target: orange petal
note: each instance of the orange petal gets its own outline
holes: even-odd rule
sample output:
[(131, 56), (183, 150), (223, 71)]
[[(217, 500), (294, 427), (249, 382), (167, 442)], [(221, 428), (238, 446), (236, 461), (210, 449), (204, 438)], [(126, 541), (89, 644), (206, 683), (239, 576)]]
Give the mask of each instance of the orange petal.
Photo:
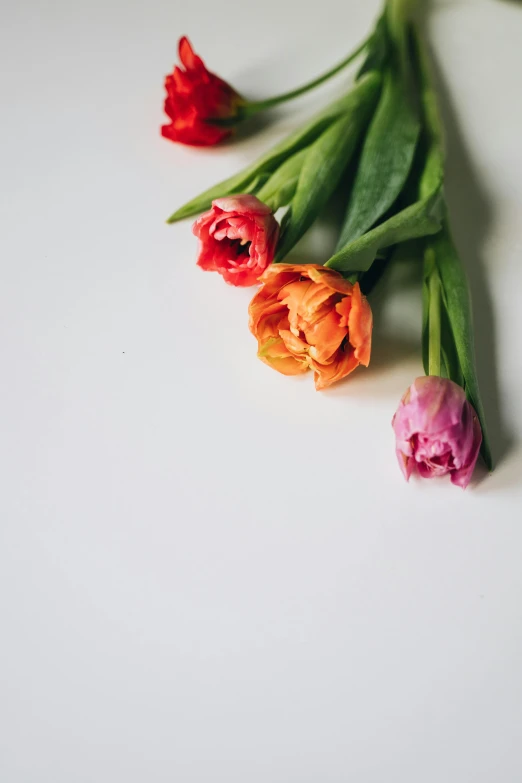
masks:
[(296, 313), (300, 313), (301, 302), (307, 294), (309, 289), (313, 289), (313, 283), (308, 279), (301, 281), (299, 280), (290, 282), (286, 284), (279, 290), (278, 299), (290, 310)]
[(279, 332), (280, 336), (283, 340), (289, 352), (293, 355), (297, 354), (298, 356), (302, 354), (307, 354), (309, 347), (307, 343), (292, 333), (290, 330), (280, 329)]
[(314, 282), (322, 284), (329, 287), (333, 291), (346, 295), (350, 295), (352, 293), (353, 285), (342, 277), (339, 273), (334, 270), (321, 266), (310, 265), (310, 269), (309, 276)]
[(352, 296), (345, 296), (336, 306), (336, 311), (340, 317), (340, 325), (344, 327), (348, 330), (348, 324), (349, 314), (351, 310), (352, 306)]
[(250, 313), (250, 330), (259, 341), (262, 342), (271, 337), (278, 337), (278, 325), (283, 318), (287, 324), (286, 309), (278, 302), (274, 302)]
[(284, 342), (281, 338), (271, 338), (263, 345), (259, 347), (258, 356), (261, 360), (284, 375), (295, 375), (304, 373), (309, 370), (308, 362), (296, 359), (288, 350)]
[(260, 281), (269, 293), (279, 291), (281, 287), (292, 281), (299, 278), (301, 273), (295, 265), (283, 264), (270, 264), (261, 276)]
[[(298, 314), (308, 320), (313, 318), (315, 313), (332, 297), (332, 293), (331, 289), (327, 287), (309, 280), (288, 283), (280, 293), (280, 297), (289, 308), (294, 308)], [(284, 300), (282, 296), (284, 293)]]
[(310, 356), (320, 364), (330, 362), (338, 350), (347, 334), (347, 329), (341, 326), (339, 317), (336, 311), (332, 309), (319, 321), (310, 327), (305, 329), (305, 335), (308, 342), (312, 346), (310, 349)]
[(322, 365), (312, 360), (311, 367), (314, 371), (314, 378), (316, 390), (322, 390), (326, 388), (350, 374), (360, 364), (355, 356), (353, 350), (346, 351), (340, 351), (334, 361), (327, 365)]
[(349, 340), (354, 349), (355, 356), (359, 362), (365, 366), (369, 365), (371, 350), (371, 340), (373, 321), (372, 312), (367, 300), (361, 293), (358, 282), (353, 286), (352, 304), (348, 319)]
[(251, 332), (255, 329), (257, 324), (265, 311), (267, 311), (274, 306), (282, 309), (281, 305), (274, 296), (266, 295), (268, 294), (262, 287), (253, 297), (249, 304), (248, 310)]

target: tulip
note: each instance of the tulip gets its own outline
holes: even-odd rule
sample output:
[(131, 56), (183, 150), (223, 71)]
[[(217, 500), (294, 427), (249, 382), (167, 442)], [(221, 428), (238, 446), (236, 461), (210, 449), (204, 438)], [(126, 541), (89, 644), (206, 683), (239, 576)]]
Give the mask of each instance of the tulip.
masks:
[(232, 127), (219, 124), (219, 120), (234, 120), (238, 115), (243, 99), (229, 84), (208, 70), (200, 57), (195, 54), (188, 39), (183, 36), (179, 42), (179, 57), (184, 69), (176, 66), (171, 74), (166, 77), (165, 86), (167, 93), (164, 109), (171, 122), (162, 126), (161, 131), (164, 137), (173, 141), (195, 146), (207, 146), (216, 144), (232, 134)]
[(464, 390), (451, 380), (437, 376), (418, 377), (404, 395), (392, 422), (396, 438), (396, 452), (400, 467), (406, 479), (415, 471), (423, 478), (431, 478), (449, 474), (452, 483), (464, 489), (470, 482), (482, 442), (482, 432), (476, 412), (467, 399)]
[(231, 85), (207, 69), (202, 60), (194, 51), (188, 39), (184, 36), (180, 39), (178, 47), (182, 68), (175, 66), (171, 75), (166, 76), (165, 86), (167, 93), (164, 109), (171, 122), (162, 126), (161, 132), (164, 137), (172, 141), (194, 146), (210, 146), (218, 143), (233, 134), (235, 125), (249, 117), (300, 96), (324, 83), (350, 64), (370, 46), (374, 36), (370, 36), (343, 60), (328, 71), (310, 82), (294, 90), (259, 101), (248, 101), (237, 93)]
[(253, 195), (239, 195), (217, 199), (212, 202), (212, 208), (197, 219), (193, 226), (193, 232), (200, 240), (200, 249), (197, 264), (206, 271), (216, 271), (221, 274), (227, 283), (236, 286), (250, 286), (255, 284), (268, 265), (272, 262), (279, 233), (279, 226), (270, 208)]
[(357, 283), (353, 285), (338, 273), (318, 265), (281, 264), (270, 265), (261, 278), (262, 287), (254, 297), (249, 307), (250, 329), (258, 341), (258, 355), (261, 360), (285, 375), (297, 375), (312, 369), (317, 390), (322, 390), (351, 373), (360, 364), (367, 366), (370, 358), (372, 322), (371, 310)]

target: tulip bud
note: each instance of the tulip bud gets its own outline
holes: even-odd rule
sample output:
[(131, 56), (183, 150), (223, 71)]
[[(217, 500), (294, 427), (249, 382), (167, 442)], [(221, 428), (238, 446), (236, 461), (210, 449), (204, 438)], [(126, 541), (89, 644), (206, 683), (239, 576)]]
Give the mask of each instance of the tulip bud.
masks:
[(179, 57), (183, 67), (176, 66), (171, 74), (166, 77), (165, 86), (167, 94), (164, 109), (171, 122), (162, 126), (161, 132), (164, 137), (173, 141), (194, 146), (210, 146), (216, 144), (231, 135), (234, 123), (240, 119), (240, 108), (244, 102), (240, 95), (226, 82), (208, 70), (199, 56), (195, 54), (187, 37), (182, 37), (179, 42)]
[(269, 265), (260, 280), (262, 286), (249, 305), (250, 329), (258, 341), (258, 355), (261, 360), (284, 375), (295, 375), (313, 370), (316, 389), (321, 390), (346, 377), (360, 365), (368, 366), (370, 360), (372, 325), (372, 312), (366, 299), (361, 293), (359, 283), (352, 284), (336, 272), (314, 264), (291, 264), (276, 263)]
[(476, 412), (468, 401), (464, 390), (451, 380), (436, 376), (424, 376), (416, 379), (403, 397), (392, 422), (396, 438), (396, 454), (406, 481), (415, 470), (423, 479), (450, 474), (451, 482), (465, 489), (470, 481), (478, 456), (482, 440), (482, 433)]
[(206, 271), (218, 271), (227, 283), (236, 286), (254, 286), (267, 266), (272, 262), (279, 233), (279, 226), (270, 208), (253, 195), (241, 194), (215, 199), (210, 210), (199, 217), (193, 225), (193, 232), (200, 240), (200, 247), (198, 265)]

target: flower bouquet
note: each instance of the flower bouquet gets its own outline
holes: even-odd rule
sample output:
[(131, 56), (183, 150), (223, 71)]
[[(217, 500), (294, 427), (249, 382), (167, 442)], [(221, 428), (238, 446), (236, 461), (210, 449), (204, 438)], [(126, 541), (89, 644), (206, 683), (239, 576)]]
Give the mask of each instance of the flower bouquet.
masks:
[[(471, 478), (480, 452), (489, 470), (492, 464), (474, 362), (472, 318), (467, 279), (451, 236), (449, 215), (444, 192), (444, 152), (443, 133), (426, 47), (418, 27), (415, 1), (388, 0), (370, 36), (342, 62), (312, 82), (289, 93), (262, 101), (248, 101), (216, 75), (208, 71), (185, 37), (179, 43), (182, 66), (167, 77), (165, 110), (171, 122), (161, 129), (166, 139), (196, 145), (211, 145), (231, 136), (239, 123), (261, 111), (293, 99), (316, 87), (357, 59), (361, 63), (350, 89), (315, 117), (241, 171), (205, 191), (175, 211), (168, 223), (194, 216), (193, 232), (199, 241), (198, 265), (204, 270), (216, 272), (233, 286), (259, 286), (249, 306), (250, 329), (257, 342), (259, 358), (270, 367), (287, 376), (312, 372), (317, 390), (323, 390), (371, 362), (372, 314), (367, 297), (386, 267), (404, 252), (423, 268), (423, 308), (422, 345), (425, 376), (415, 379), (403, 397), (393, 419), (398, 464), (407, 480), (413, 472), (425, 479), (449, 474), (453, 483), (465, 489)], [(335, 191), (343, 196), (345, 214), (334, 253), (315, 265), (287, 257), (325, 208)]]

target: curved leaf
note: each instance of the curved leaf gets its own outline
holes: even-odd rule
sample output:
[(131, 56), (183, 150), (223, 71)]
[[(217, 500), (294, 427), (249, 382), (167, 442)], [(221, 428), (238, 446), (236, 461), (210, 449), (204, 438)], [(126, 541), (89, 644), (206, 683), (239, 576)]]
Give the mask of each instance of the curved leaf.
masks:
[(442, 335), (442, 348), (448, 357), (455, 351), (458, 358), (459, 371), (452, 371), (450, 361), (448, 369), (451, 379), (463, 387), (479, 418), (483, 434), (482, 453), (488, 469), (492, 470), (492, 457), (486, 429), (485, 415), (481, 399), (475, 365), (473, 323), (470, 297), (467, 277), (455, 246), (446, 221), (442, 232), (436, 237), (430, 240), (428, 247), (434, 254), (437, 273), (440, 279), (444, 309), (451, 332)]
[(398, 72), (389, 68), (386, 74), (381, 98), (364, 143), (358, 168), (348, 205), (345, 221), (337, 247), (340, 250), (370, 229), (384, 215), (397, 199), (406, 181), (411, 168), (421, 128), (420, 121), (403, 80)]
[[(426, 372), (429, 349), (429, 314), (430, 296), (428, 283), (431, 275), (437, 275), (441, 292), (441, 346), (442, 372), (465, 389), (468, 398), (479, 418), (483, 436), (481, 452), (488, 469), (492, 469), (493, 465), (483, 406), (480, 394), (475, 364), (473, 325), (471, 302), (467, 277), (450, 232), (446, 206), (443, 201), (443, 227), (438, 236), (428, 239), (425, 248), (425, 275), (423, 289), (423, 358)], [(415, 44), (421, 82), (421, 91), (427, 129), (432, 141), (432, 146), (442, 166), (444, 154), (443, 130), (423, 42), (415, 30)], [(421, 190), (421, 194), (431, 189), (436, 179), (435, 165), (433, 170), (428, 172)]]
[(297, 186), (303, 165), (309, 150), (305, 148), (296, 153), (286, 160), (269, 178), (260, 190), (256, 192), (258, 198), (275, 212), (280, 208), (289, 204), (293, 197)]
[(387, 220), (348, 245), (326, 262), (325, 266), (329, 267), (341, 272), (364, 272), (368, 270), (374, 261), (379, 251), (393, 245), (413, 239), (440, 232), (443, 214), (442, 182), (431, 195), (426, 198), (407, 207)]

